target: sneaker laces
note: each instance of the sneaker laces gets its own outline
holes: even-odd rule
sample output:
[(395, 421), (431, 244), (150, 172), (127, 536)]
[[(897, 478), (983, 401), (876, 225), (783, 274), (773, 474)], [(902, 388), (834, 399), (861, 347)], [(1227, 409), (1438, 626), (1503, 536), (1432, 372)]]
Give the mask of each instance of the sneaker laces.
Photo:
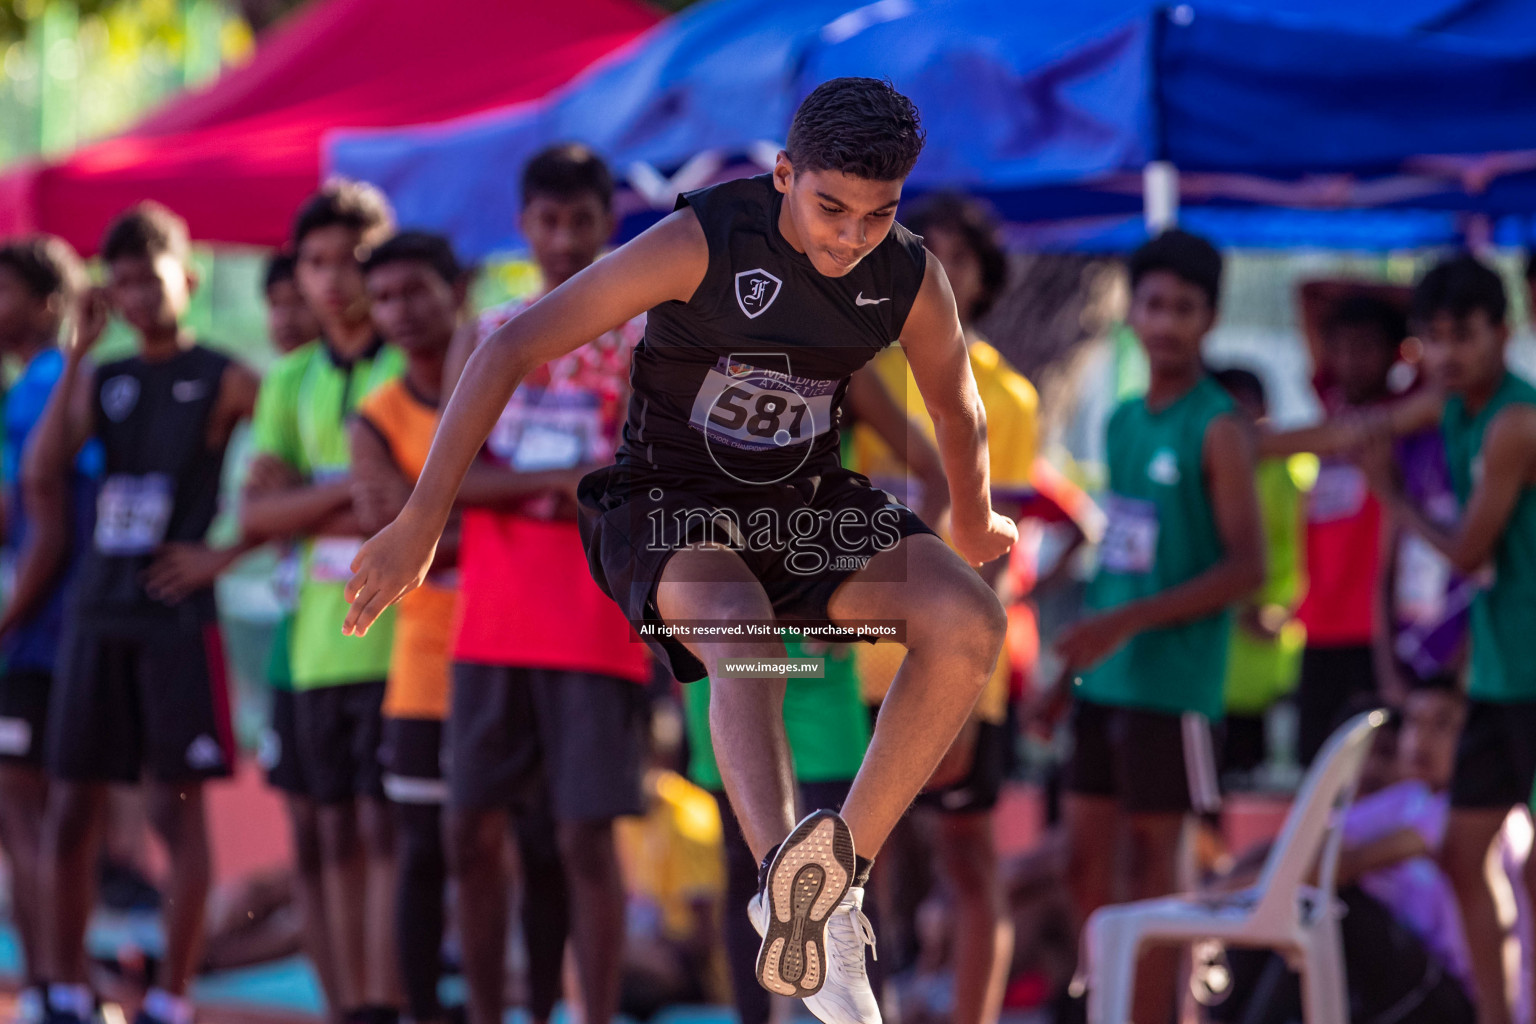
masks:
[(827, 932), (835, 947), (833, 954), (842, 968), (855, 976), (862, 977), (865, 973), (864, 946), (868, 946), (872, 957), (877, 960), (876, 938), (871, 923), (858, 904), (850, 898), (845, 900), (846, 910), (841, 907), (834, 910), (828, 921)]

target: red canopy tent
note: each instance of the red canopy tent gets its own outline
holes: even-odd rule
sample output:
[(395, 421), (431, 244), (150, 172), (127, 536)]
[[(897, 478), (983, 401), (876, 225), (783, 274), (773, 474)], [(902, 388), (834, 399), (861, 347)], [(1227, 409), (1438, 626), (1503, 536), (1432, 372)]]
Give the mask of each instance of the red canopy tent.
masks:
[(598, 59), (635, 38), (658, 20), (658, 15), (637, 0), (434, 0), (325, 0), (312, 4), (262, 40), (251, 62), (227, 72), (206, 88), (179, 97), (122, 135), (84, 147), (57, 163), (29, 163), (0, 176), (0, 236), (43, 230), (61, 235), (83, 252), (93, 252), (108, 220), (134, 202), (154, 198), (186, 217), (195, 239), (271, 246), (282, 243), (295, 207), (318, 184), (321, 134), (338, 126), (395, 126), (433, 122), (540, 98)]

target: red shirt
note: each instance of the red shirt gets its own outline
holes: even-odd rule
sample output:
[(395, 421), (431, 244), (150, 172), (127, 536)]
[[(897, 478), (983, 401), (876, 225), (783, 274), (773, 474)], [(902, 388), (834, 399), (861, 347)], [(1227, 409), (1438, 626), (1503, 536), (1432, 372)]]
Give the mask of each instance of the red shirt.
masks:
[[(1325, 647), (1369, 645), (1373, 636), (1382, 510), (1360, 470), (1345, 459), (1323, 458), (1317, 481), (1307, 499), (1306, 548), (1307, 591), (1296, 615), (1306, 625), (1308, 646)], [(1334, 415), (1346, 409), (1346, 403), (1321, 377), (1315, 383), (1327, 414)]]
[(1381, 508), (1359, 469), (1348, 462), (1329, 459), (1322, 462), (1316, 484), (1307, 501), (1306, 547), (1307, 593), (1296, 614), (1306, 627), (1308, 646), (1349, 646), (1370, 644), (1373, 634), (1373, 606), (1377, 584)]
[[(516, 514), (469, 508), (464, 512), (460, 553), (460, 598), (455, 628), (454, 659), (472, 663), (594, 672), (642, 682), (649, 678), (648, 654), (619, 608), (592, 580), (576, 523), (553, 518), (554, 501), (533, 501)], [(622, 422), (631, 354), (644, 331), (641, 318), (530, 373), (509, 402), (481, 453), (483, 458), (523, 471), (561, 468), (613, 458)], [(529, 298), (483, 313), (480, 324), (480, 340), (530, 304)]]

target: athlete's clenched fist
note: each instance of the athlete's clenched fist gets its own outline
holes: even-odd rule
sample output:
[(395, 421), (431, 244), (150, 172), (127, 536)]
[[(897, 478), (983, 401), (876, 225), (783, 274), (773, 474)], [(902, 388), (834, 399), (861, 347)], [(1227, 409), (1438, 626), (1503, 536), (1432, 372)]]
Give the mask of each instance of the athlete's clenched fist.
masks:
[(967, 526), (957, 518), (952, 521), (952, 538), (956, 549), (967, 562), (974, 567), (984, 565), (1006, 554), (1018, 540), (1017, 524), (1011, 519), (995, 511), (991, 511), (987, 522), (979, 528)]

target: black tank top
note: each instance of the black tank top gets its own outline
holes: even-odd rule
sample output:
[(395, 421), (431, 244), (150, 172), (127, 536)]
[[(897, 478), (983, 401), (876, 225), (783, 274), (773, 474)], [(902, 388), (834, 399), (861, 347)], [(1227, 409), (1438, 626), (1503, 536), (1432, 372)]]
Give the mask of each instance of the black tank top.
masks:
[(633, 396), (618, 456), (619, 463), (702, 479), (764, 484), (816, 474), (838, 463), (840, 409), (849, 375), (898, 338), (925, 276), (926, 257), (921, 240), (897, 222), (883, 241), (844, 278), (825, 277), (784, 239), (778, 227), (782, 199), (768, 174), (687, 193), (677, 203), (693, 207), (709, 246), (709, 266), (703, 281), (688, 302), (668, 301), (649, 310), (644, 339), (635, 351), (631, 373)]
[[(107, 617), (162, 618), (179, 612), (146, 596), (140, 577), (160, 544), (171, 541), (202, 542), (216, 513), (225, 448), (210, 449), (207, 441), (209, 424), (230, 359), (198, 344), (167, 360), (150, 363), (137, 356), (100, 366), (95, 374), (95, 434), (104, 448), (105, 468), (97, 503), (97, 519), (93, 542), (78, 583), (77, 602), (80, 610)], [(181, 607), (208, 616), (214, 609), (211, 588), (183, 602)]]

